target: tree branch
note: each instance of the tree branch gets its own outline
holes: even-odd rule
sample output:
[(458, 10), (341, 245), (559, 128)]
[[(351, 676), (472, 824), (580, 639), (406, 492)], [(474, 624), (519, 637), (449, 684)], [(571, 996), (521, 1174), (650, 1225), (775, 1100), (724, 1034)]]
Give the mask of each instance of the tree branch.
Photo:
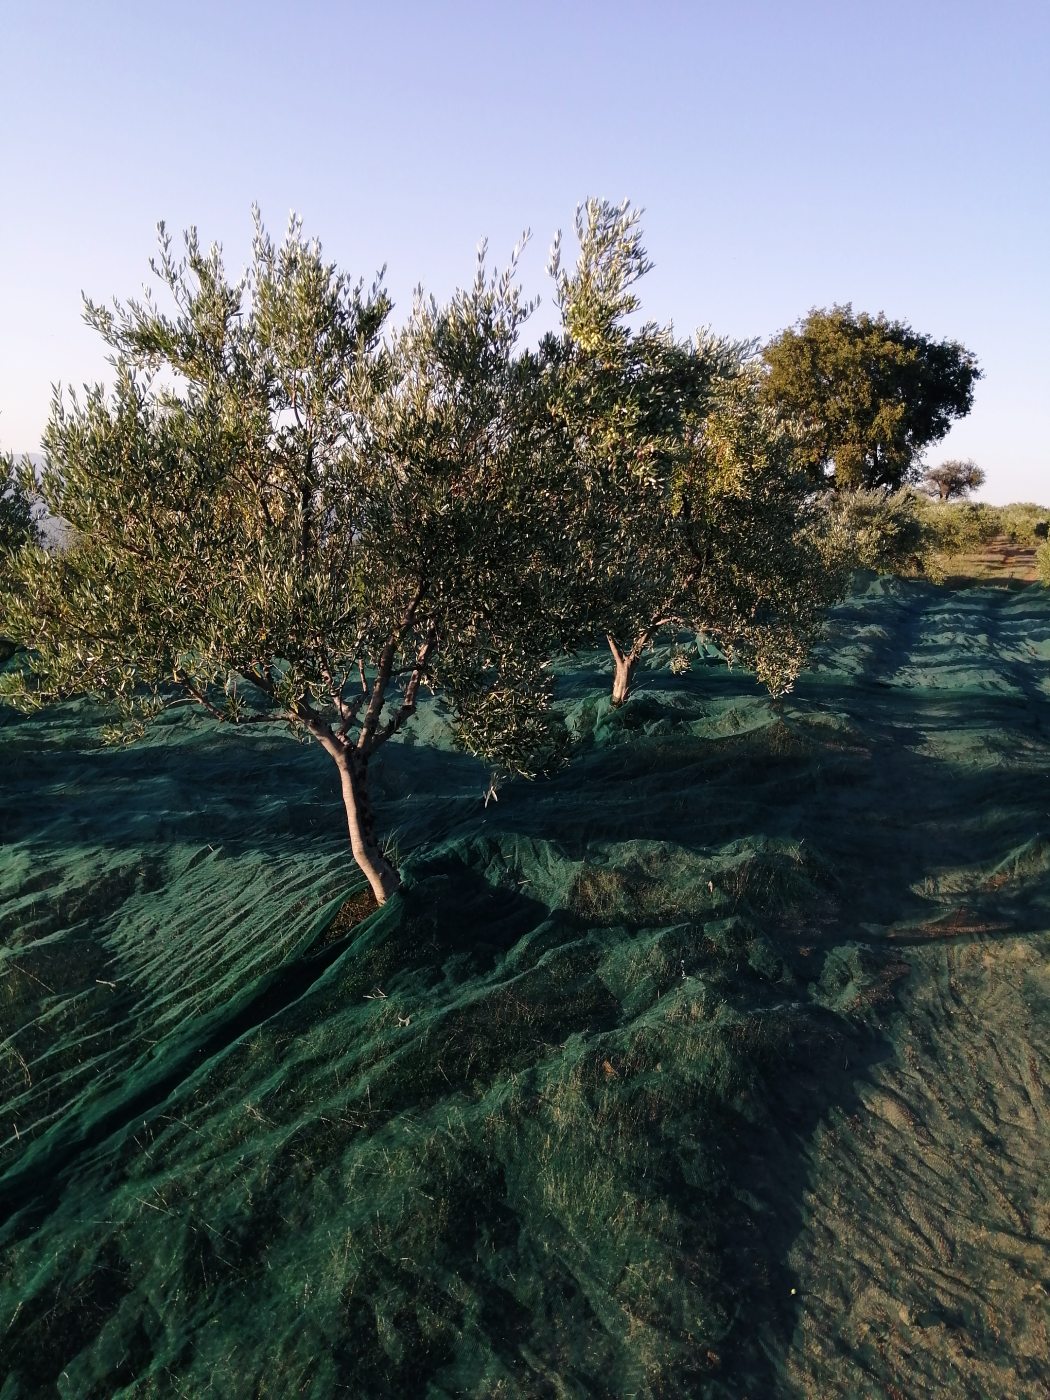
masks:
[[(270, 714), (252, 714), (235, 718), (212, 703), (204, 692), (187, 676), (174, 671), (173, 679), (187, 691), (192, 700), (200, 705), (217, 720), (223, 723), (241, 725), (264, 723), (286, 723), (289, 717), (286, 713)], [(255, 684), (254, 677), (248, 676)]]
[(225, 714), (207, 699), (206, 695), (184, 675), (179, 675), (176, 671), (175, 680), (190, 694), (194, 700), (209, 712), (213, 717), (222, 722), (229, 723), (229, 716)]
[(375, 747), (372, 742), (383, 707), (386, 688), (389, 682), (398, 644), (411, 625), (422, 595), (421, 582), (405, 613), (401, 623), (389, 638), (381, 654), (376, 676), (372, 686), (371, 696), (356, 746), (367, 754)]
[(341, 730), (344, 734), (352, 720), (350, 707), (343, 698), (343, 691), (345, 687), (345, 676), (342, 683), (337, 684), (332, 672), (329, 654), (320, 637), (316, 637), (315, 641), (319, 654), (319, 670), (341, 720)]
[(307, 731), (338, 764), (343, 765), (347, 758), (347, 747), (325, 721), (304, 700), (296, 705), (295, 716)]
[(426, 640), (417, 653), (416, 661), (404, 692), (403, 702), (396, 712), (381, 729), (377, 730), (364, 752), (369, 757), (376, 749), (400, 729), (409, 718), (415, 713), (418, 688), (426, 673), (430, 655), (437, 641), (437, 627), (432, 618), (428, 625)]

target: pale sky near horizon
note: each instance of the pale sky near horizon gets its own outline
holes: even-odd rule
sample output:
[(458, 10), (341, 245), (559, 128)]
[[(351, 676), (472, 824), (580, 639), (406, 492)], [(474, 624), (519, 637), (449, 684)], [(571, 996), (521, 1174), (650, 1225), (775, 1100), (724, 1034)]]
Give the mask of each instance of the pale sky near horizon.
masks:
[(536, 0), (527, 5), (399, 0), (384, 3), (151, 3), (0, 0), (0, 449), (36, 450), (55, 381), (77, 386), (106, 376), (103, 348), (81, 321), (81, 291), (102, 302), (141, 293), (159, 219), (223, 243), (233, 272), (248, 258), (253, 200), (276, 235), (293, 208), (339, 266), (368, 279), (384, 263), (399, 315), (419, 282), (440, 297), (472, 276), (476, 242), (488, 235), (493, 261), (503, 261), (526, 224), (535, 234), (521, 266), (527, 289), (544, 297), (536, 325), (551, 323), (545, 254), (556, 228), (570, 229), (576, 203), (591, 194), (644, 205), (646, 243), (656, 267), (640, 288), (646, 314), (685, 333), (702, 324), (738, 337), (768, 337), (816, 307), (846, 302), (968, 346), (984, 368), (973, 412), (927, 453), (929, 463), (970, 456), (988, 471), (984, 500), (1050, 500), (1050, 399), (1046, 342), (1050, 316), (1050, 0), (796, 0), (708, 3)]

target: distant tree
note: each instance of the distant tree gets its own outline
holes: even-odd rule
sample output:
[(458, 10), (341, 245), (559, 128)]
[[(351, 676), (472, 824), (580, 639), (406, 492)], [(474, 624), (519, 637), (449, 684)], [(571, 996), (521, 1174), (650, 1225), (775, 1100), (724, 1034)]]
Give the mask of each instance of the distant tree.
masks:
[(854, 312), (849, 304), (812, 312), (794, 328), (787, 329), (769, 343), (762, 354), (768, 370), (764, 390), (768, 403), (804, 428), (804, 460), (813, 484), (841, 489), (880, 488), (895, 490), (915, 479), (922, 451), (945, 436), (953, 421), (969, 412), (980, 371), (973, 355), (956, 341), (938, 341), (914, 331), (906, 323)]
[(986, 547), (1003, 529), (1002, 515), (999, 509), (984, 503), (964, 500), (928, 506), (929, 522), (935, 550), (946, 561), (956, 556), (972, 554)]
[(25, 464), (20, 468), (11, 454), (0, 455), (0, 556), (28, 543), (39, 543), (40, 534), (35, 514), (33, 496), (33, 485)]
[(19, 467), (10, 454), (0, 455), (0, 661), (8, 659), (17, 646), (8, 635), (9, 628), (5, 624), (5, 611), (2, 601), (5, 593), (13, 589), (9, 559), (15, 551), (26, 545), (39, 545), (42, 541), (34, 502), (35, 486), (31, 463), (24, 461)]
[(142, 723), (181, 695), (231, 724), (278, 723), (318, 742), (338, 770), (353, 855), (381, 904), (400, 882), (377, 840), (369, 797), (369, 765), (378, 749), (412, 719), (421, 685), (444, 692), (463, 743), (500, 765), (525, 771), (549, 754), (548, 684), (541, 666), (557, 645), (560, 613), (540, 554), (550, 515), (550, 487), (534, 426), (539, 398), (535, 364), (515, 349), (527, 313), (512, 272), (490, 279), (480, 263), (475, 283), (443, 307), (420, 299), (403, 330), (380, 343), (391, 302), (380, 284), (352, 286), (292, 224), (282, 245), (276, 247), (257, 220), (252, 265), (241, 282), (227, 280), (219, 248), (204, 252), (192, 230), (179, 262), (163, 229), (155, 270), (175, 309), (163, 312), (152, 298), (108, 308), (88, 302), (85, 316), (112, 351), (116, 389), (55, 401), (45, 440), (44, 500), (75, 532), (71, 548), (55, 555), (26, 544), (16, 553), (4, 610), (33, 657), (27, 672), (3, 678), (8, 698), (29, 708), (81, 691), (116, 700)]
[(978, 490), (986, 481), (986, 473), (971, 460), (950, 459), (938, 466), (927, 469), (922, 480), (922, 488), (926, 494), (944, 501), (966, 498), (972, 490)]
[(562, 335), (549, 337), (541, 349), (556, 372), (552, 419), (561, 431), (561, 448), (576, 465), (579, 498), (562, 523), (580, 574), (569, 593), (588, 608), (595, 635), (604, 635), (614, 660), (612, 699), (617, 706), (627, 700), (639, 660), (659, 633), (685, 626), (711, 632), (729, 652), (752, 659), (761, 678), (775, 694), (789, 689), (827, 602), (845, 584), (845, 574), (818, 545), (828, 517), (813, 507), (808, 479), (796, 469), (794, 441), (760, 399), (757, 369), (745, 365), (749, 348), (704, 334), (685, 342), (653, 323), (632, 329), (627, 320), (639, 307), (635, 286), (650, 266), (641, 239), (638, 214), (628, 206), (591, 201), (577, 212), (578, 260), (574, 269), (563, 268), (559, 243), (551, 260), (562, 317)]

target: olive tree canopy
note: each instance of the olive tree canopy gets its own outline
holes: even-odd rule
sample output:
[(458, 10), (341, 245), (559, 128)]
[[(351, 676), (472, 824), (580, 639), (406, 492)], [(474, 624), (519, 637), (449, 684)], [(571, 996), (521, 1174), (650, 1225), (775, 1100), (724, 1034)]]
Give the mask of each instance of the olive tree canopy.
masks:
[(11, 454), (1, 454), (0, 459), (0, 569), (4, 568), (2, 556), (27, 543), (39, 543), (40, 536), (33, 499), (35, 483), (32, 476), (32, 465), (27, 460), (20, 468)]
[(606, 638), (614, 660), (613, 701), (626, 700), (638, 660), (660, 631), (688, 627), (714, 634), (729, 653), (748, 658), (775, 695), (789, 689), (830, 602), (844, 589), (847, 575), (840, 536), (826, 512), (816, 509), (795, 436), (761, 397), (762, 379), (750, 348), (702, 331), (690, 340), (678, 340), (670, 327), (629, 323), (639, 304), (635, 286), (651, 267), (640, 237), (639, 214), (629, 206), (590, 201), (577, 212), (579, 254), (575, 269), (564, 268), (558, 243), (551, 258), (563, 330), (544, 342), (543, 352), (557, 371), (552, 419), (559, 429), (561, 448), (575, 462), (581, 497), (568, 520), (580, 573), (574, 596), (592, 598), (593, 633)]
[(48, 464), (40, 487), (49, 510), (72, 526), (71, 545), (59, 554), (26, 544), (14, 557), (3, 609), (15, 636), (33, 651), (29, 670), (3, 678), (8, 698), (29, 707), (81, 691), (111, 698), (145, 719), (181, 693), (225, 722), (284, 724), (319, 743), (338, 768), (354, 857), (381, 903), (399, 883), (376, 838), (368, 796), (368, 764), (377, 750), (411, 719), (422, 684), (445, 692), (463, 743), (499, 764), (524, 770), (544, 759), (549, 688), (535, 673), (557, 645), (560, 618), (537, 547), (550, 508), (533, 423), (537, 403), (535, 367), (515, 347), (528, 312), (512, 272), (490, 278), (480, 262), (475, 282), (443, 307), (420, 297), (402, 330), (381, 341), (391, 303), (381, 285), (352, 284), (293, 223), (276, 246), (257, 218), (251, 267), (240, 281), (227, 278), (220, 249), (203, 250), (193, 230), (178, 261), (164, 229), (155, 270), (169, 310), (152, 298), (108, 308), (88, 302), (85, 316), (111, 349), (116, 387), (55, 401), (45, 441)]
[(39, 524), (35, 498), (36, 483), (32, 464), (27, 457), (19, 467), (11, 454), (2, 454), (0, 458), (0, 661), (7, 660), (16, 648), (8, 633), (2, 601), (4, 594), (13, 590), (14, 583), (10, 567), (10, 557), (15, 551), (28, 544), (42, 544), (43, 538)]

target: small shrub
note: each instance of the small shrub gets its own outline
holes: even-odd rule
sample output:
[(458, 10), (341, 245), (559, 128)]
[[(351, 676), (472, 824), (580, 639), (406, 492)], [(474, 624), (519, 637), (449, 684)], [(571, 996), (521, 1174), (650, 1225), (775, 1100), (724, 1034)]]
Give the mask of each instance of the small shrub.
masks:
[(949, 557), (978, 551), (1003, 530), (999, 508), (980, 503), (951, 502), (930, 504), (926, 508), (926, 517), (932, 549), (937, 553)]
[(857, 566), (882, 574), (913, 574), (926, 572), (926, 563), (932, 547), (932, 538), (927, 521), (929, 505), (912, 491), (904, 490), (888, 495), (881, 491), (859, 491), (837, 493), (829, 504), (836, 525), (848, 535)]

